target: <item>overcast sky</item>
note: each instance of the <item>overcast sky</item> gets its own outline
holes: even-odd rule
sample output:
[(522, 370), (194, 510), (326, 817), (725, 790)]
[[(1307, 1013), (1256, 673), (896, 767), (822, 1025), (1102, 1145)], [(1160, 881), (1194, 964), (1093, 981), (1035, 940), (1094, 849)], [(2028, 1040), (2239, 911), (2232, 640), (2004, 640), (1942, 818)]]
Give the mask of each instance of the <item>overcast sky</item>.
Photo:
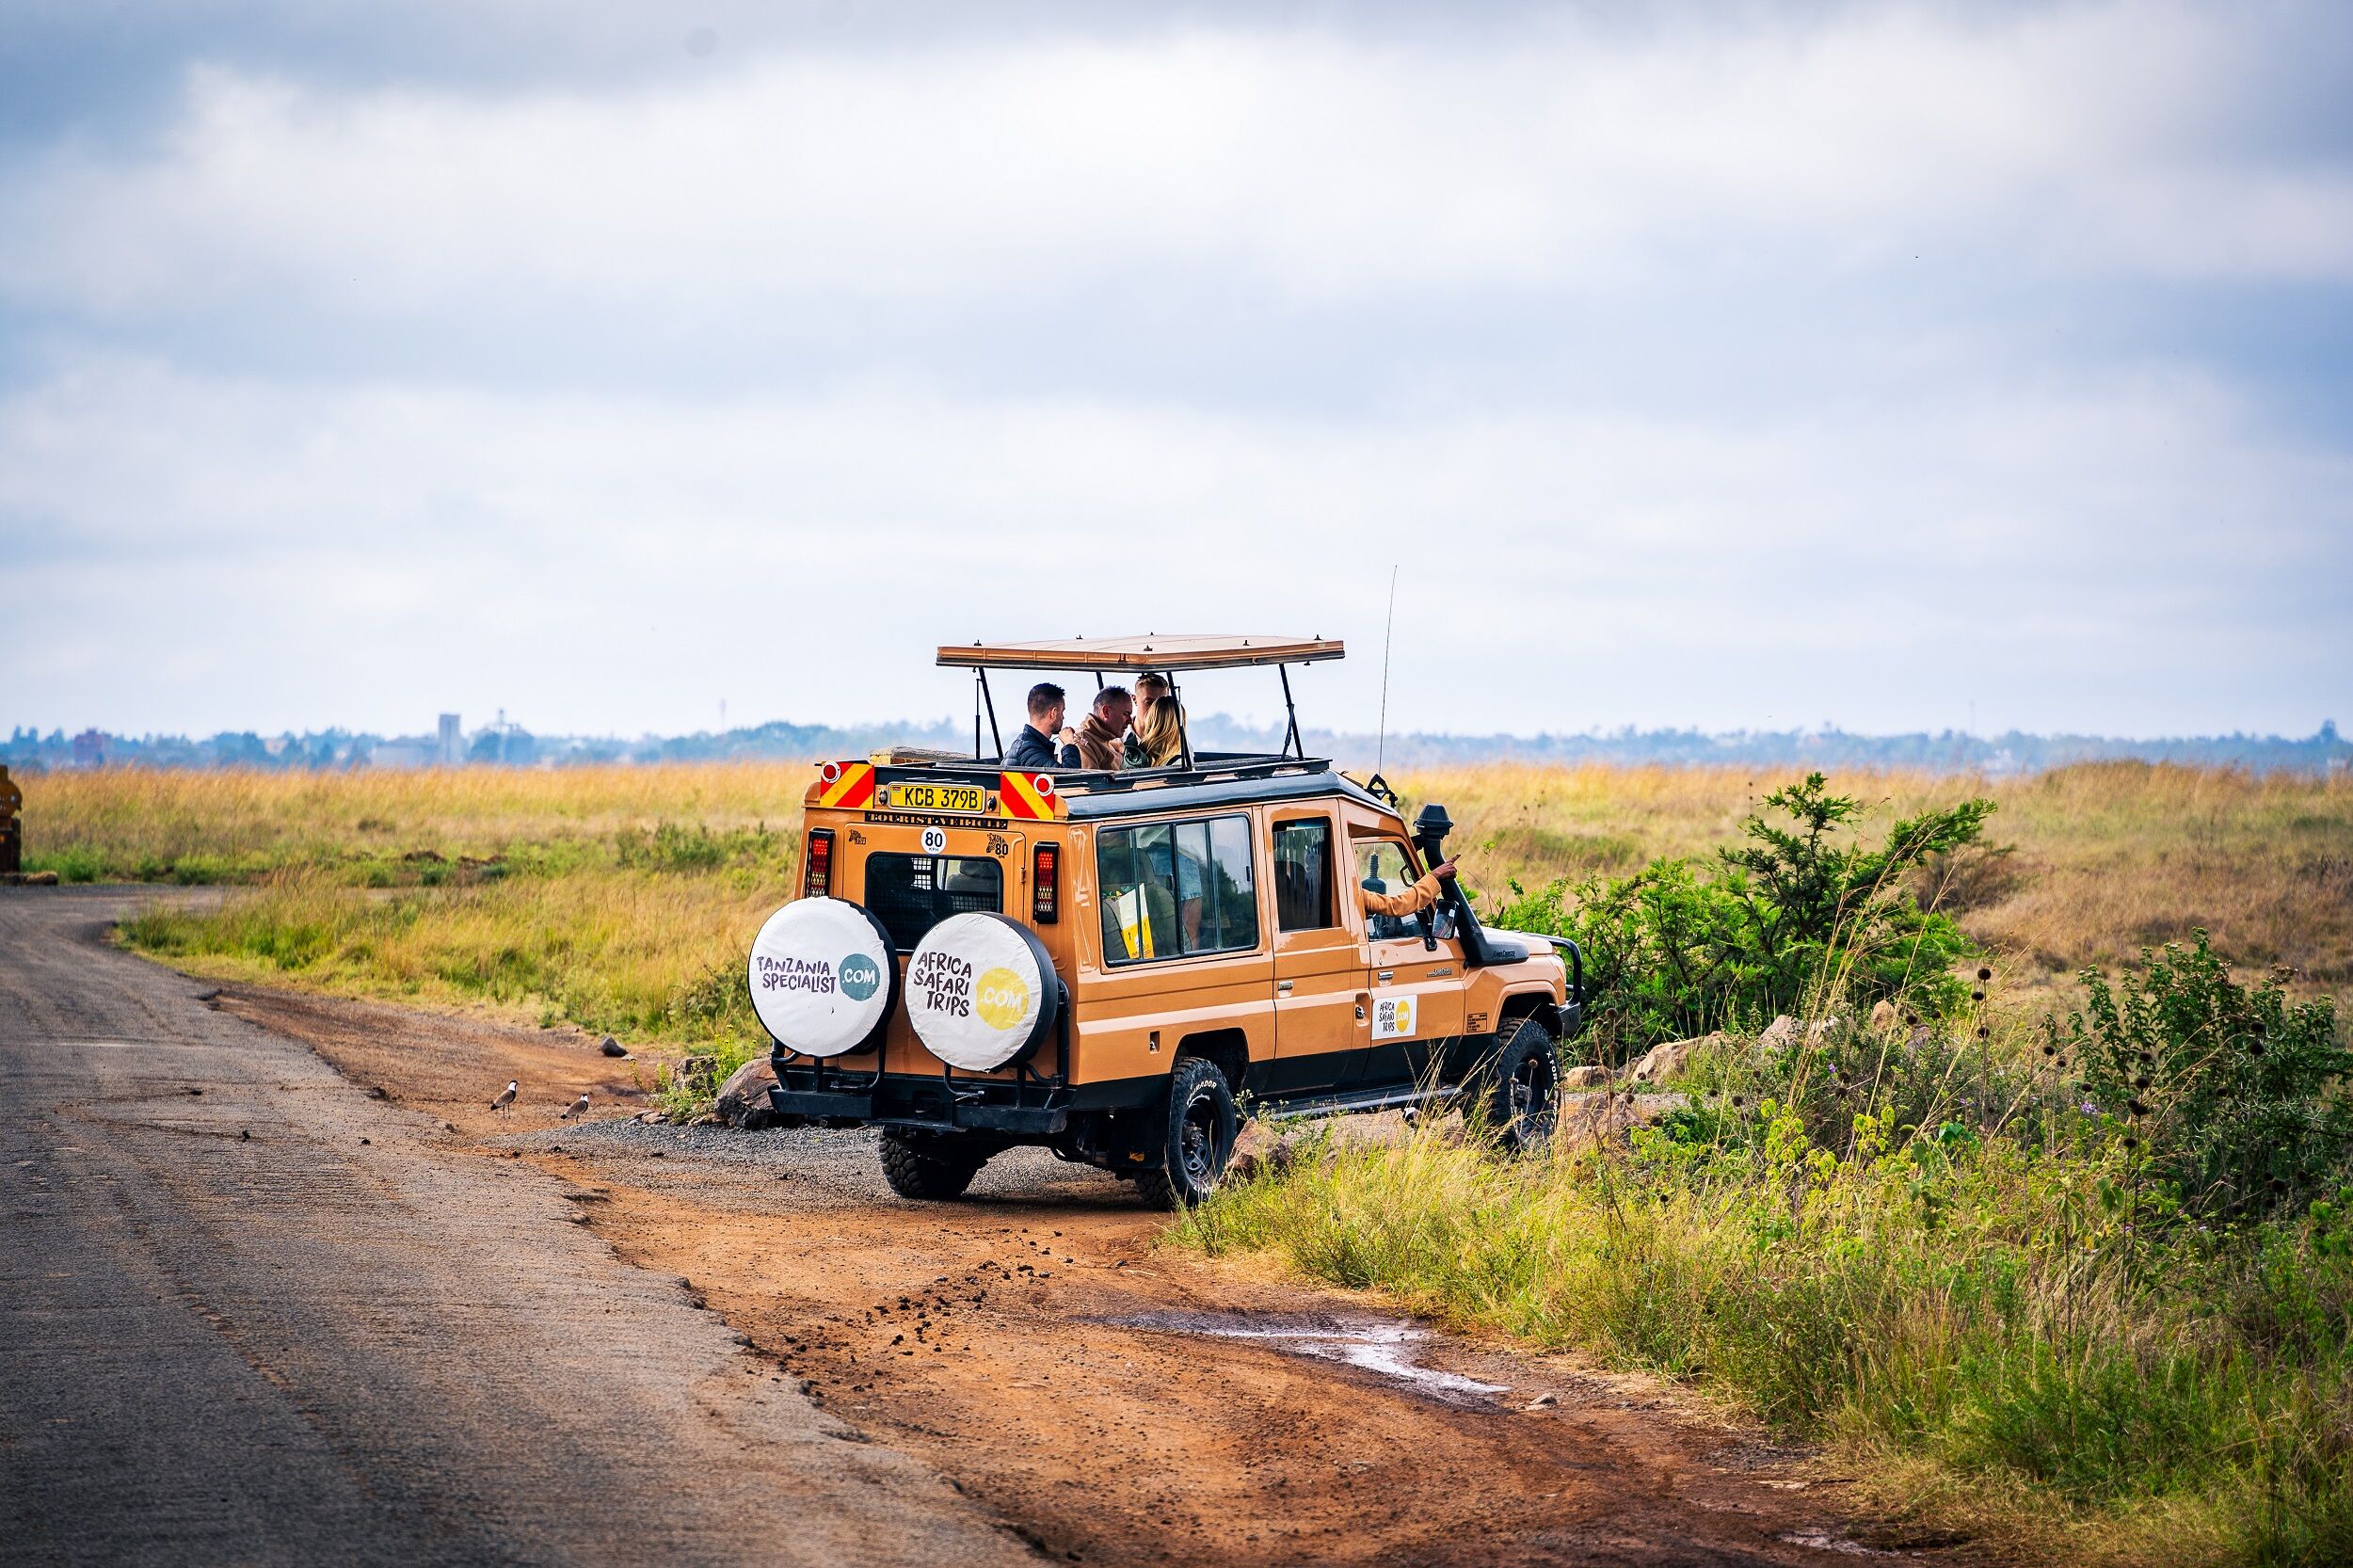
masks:
[[(607, 0), (469, 0), (392, 7), (0, 1), (0, 726), (419, 731), (445, 708), (550, 731), (676, 731), (759, 720), (847, 721), (968, 712), (968, 680), (928, 663), (941, 641), (1144, 631), (1291, 632), (1346, 637), (1353, 657), (1298, 681), (1312, 722), (1373, 726), (1390, 568), (1399, 566), (1391, 726), (1529, 732), (1609, 726), (2058, 728), (2137, 735), (2353, 724), (2353, 10), (2340, 4), (1455, 6), (1191, 6), (617, 5)], [(1203, 677), (1194, 706), (1268, 715), (1272, 680)]]

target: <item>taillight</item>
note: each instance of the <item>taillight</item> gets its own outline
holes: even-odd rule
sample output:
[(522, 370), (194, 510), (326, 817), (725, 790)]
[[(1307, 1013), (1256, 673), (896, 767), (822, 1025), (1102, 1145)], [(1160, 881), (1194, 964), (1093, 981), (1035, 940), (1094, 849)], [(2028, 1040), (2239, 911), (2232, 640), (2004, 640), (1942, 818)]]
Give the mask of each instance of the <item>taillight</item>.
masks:
[(831, 866), (834, 834), (832, 830), (820, 828), (809, 832), (805, 865), (804, 895), (809, 897), (824, 897), (829, 894)]
[(1043, 843), (1035, 847), (1033, 862), (1033, 890), (1032, 918), (1035, 924), (1053, 924), (1058, 920), (1059, 867), (1059, 845)]

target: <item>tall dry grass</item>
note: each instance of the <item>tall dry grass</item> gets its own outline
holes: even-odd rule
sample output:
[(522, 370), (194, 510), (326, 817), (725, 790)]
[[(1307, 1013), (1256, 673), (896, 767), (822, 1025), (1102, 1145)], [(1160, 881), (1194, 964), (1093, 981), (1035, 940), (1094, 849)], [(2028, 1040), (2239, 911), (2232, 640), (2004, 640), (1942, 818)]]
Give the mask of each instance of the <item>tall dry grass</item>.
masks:
[(806, 762), (764, 762), (593, 767), (561, 770), (476, 768), (329, 773), (122, 769), (39, 776), (24, 781), (27, 868), (57, 870), (68, 880), (234, 882), (296, 868), (380, 884), (387, 867), (396, 880), (417, 881), (435, 856), (448, 863), (610, 841), (617, 831), (685, 821), (718, 829), (796, 827), (811, 770)]
[[(475, 884), (496, 876), (553, 878), (514, 920), (529, 927), (598, 929), (624, 839), (673, 823), (723, 832), (795, 830), (809, 763), (769, 762), (527, 771), (472, 769), (324, 775), (120, 770), (40, 776), (26, 781), (26, 863), (74, 879), (253, 883), (298, 871), (314, 899), (340, 884), (357, 888)], [(2004, 780), (1919, 773), (1841, 774), (1833, 782), (1889, 817), (1980, 792), (1998, 802), (1987, 840), (2002, 853), (1972, 854), (1931, 893), (2002, 960), (2010, 985), (2056, 993), (2080, 965), (2129, 963), (2140, 948), (2203, 927), (2242, 962), (2295, 966), (2306, 989), (2353, 1003), (2353, 780), (2117, 763)], [(1654, 856), (1703, 854), (1729, 839), (1761, 796), (1786, 780), (1779, 770), (1495, 766), (1406, 774), (1399, 780), (1410, 802), (1443, 801), (1460, 825), (1454, 840), (1472, 885), (1485, 891), (1630, 872)], [(689, 867), (628, 895), (647, 930), (632, 966), (686, 984), (709, 961), (697, 870)], [(451, 903), (450, 940), (496, 948), (495, 921), (457, 920)], [(747, 944), (760, 913), (744, 907), (736, 939)], [(335, 967), (338, 987), (360, 984), (358, 968)]]

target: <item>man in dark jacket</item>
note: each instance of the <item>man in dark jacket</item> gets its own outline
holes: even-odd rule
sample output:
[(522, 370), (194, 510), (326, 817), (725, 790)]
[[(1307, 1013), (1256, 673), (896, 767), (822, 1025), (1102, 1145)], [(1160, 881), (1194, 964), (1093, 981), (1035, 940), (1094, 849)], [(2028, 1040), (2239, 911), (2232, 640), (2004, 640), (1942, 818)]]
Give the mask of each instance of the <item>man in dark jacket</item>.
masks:
[(1065, 765), (1057, 750), (1057, 744), (1076, 748), (1077, 733), (1064, 725), (1066, 698), (1064, 688), (1046, 681), (1032, 687), (1027, 696), (1028, 721), (1003, 758), (1006, 767), (1021, 769), (1047, 769), (1075, 764), (1075, 748), (1072, 762)]

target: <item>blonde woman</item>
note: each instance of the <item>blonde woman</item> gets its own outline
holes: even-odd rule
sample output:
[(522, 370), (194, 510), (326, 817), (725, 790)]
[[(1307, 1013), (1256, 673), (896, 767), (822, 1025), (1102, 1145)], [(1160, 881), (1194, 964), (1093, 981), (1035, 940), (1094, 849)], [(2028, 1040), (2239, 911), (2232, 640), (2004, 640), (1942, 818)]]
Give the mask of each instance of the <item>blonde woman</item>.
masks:
[(1134, 730), (1143, 757), (1142, 766), (1167, 766), (1180, 761), (1183, 750), (1183, 719), (1176, 697), (1163, 696), (1149, 701), (1134, 720)]

